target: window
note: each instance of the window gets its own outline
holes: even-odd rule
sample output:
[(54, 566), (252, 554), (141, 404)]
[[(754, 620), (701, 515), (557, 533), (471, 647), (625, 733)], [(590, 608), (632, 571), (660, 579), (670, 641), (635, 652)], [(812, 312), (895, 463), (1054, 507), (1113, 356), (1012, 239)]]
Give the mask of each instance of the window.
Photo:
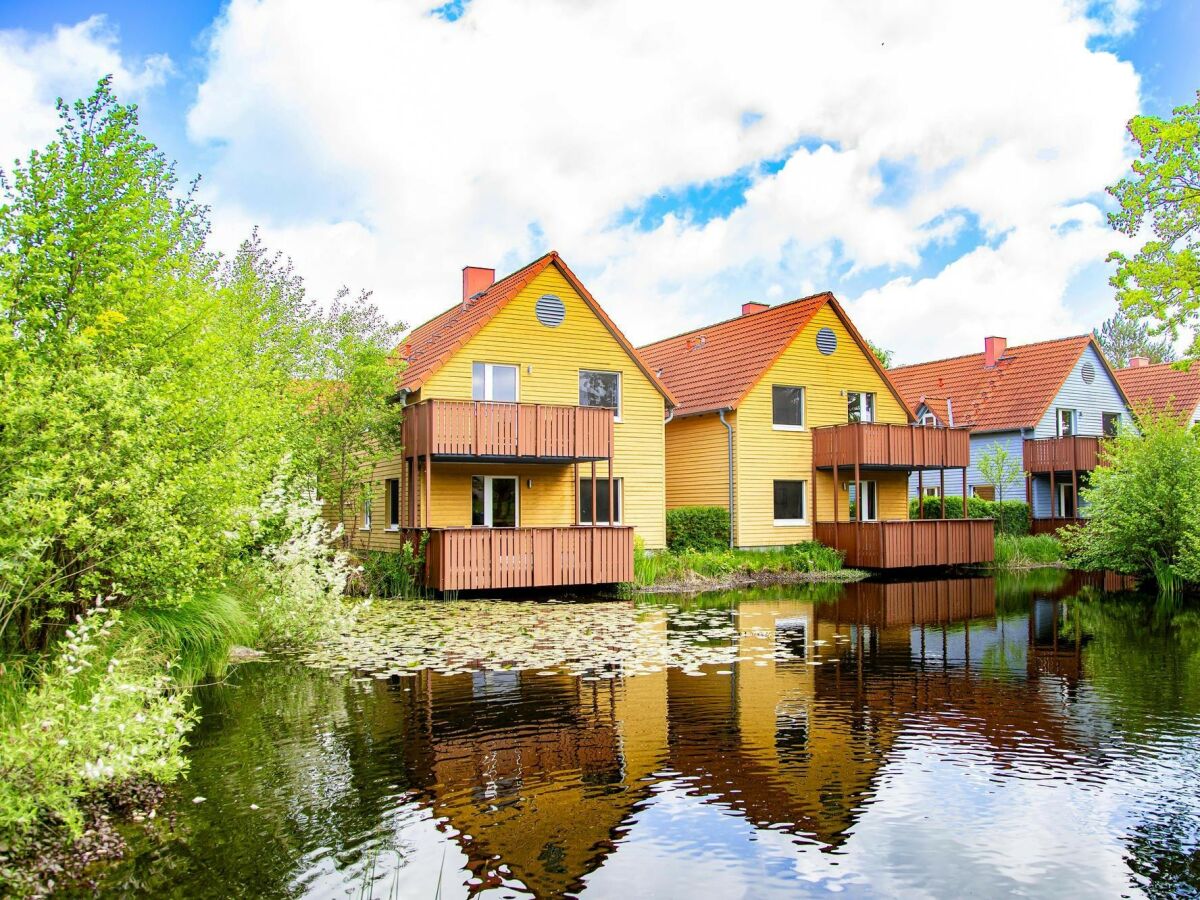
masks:
[(477, 362), (472, 364), (472, 389), (473, 401), (517, 402), (517, 366)]
[(923, 496), (929, 498), (940, 498), (940, 487), (935, 486), (933, 487), (925, 487), (924, 489)]
[(806, 505), (806, 481), (784, 481), (778, 480), (773, 483), (774, 526), (801, 525), (807, 524), (805, 513)]
[(620, 373), (582, 370), (579, 373), (579, 406), (613, 409), (615, 421), (620, 421), (621, 381)]
[(1057, 517), (1062, 518), (1073, 518), (1076, 516), (1074, 484), (1068, 482), (1057, 484), (1058, 491), (1057, 506)]
[(859, 492), (851, 481), (848, 486), (849, 504), (849, 516), (850, 520), (877, 521), (878, 516), (877, 503), (877, 486), (875, 481), (863, 481), (859, 483), (864, 502), (860, 518), (857, 499)]
[[(607, 525), (622, 523), (623, 499), (623, 480), (618, 478), (613, 481), (613, 498), (616, 509), (615, 521), (609, 516), (609, 484), (607, 478), (596, 478), (596, 523)], [(587, 525), (592, 523), (592, 478), (583, 478), (579, 484), (579, 523)]]
[(875, 422), (875, 393), (849, 392), (847, 396), (848, 400), (848, 422)]
[(387, 519), (389, 530), (398, 530), (400, 523), (400, 481), (397, 477), (385, 480), (386, 493)]
[(1102, 427), (1104, 436), (1109, 437), (1115, 437), (1119, 428), (1122, 418), (1121, 413), (1114, 413), (1106, 412), (1102, 414)]
[(995, 487), (992, 485), (972, 485), (972, 493), (974, 497), (984, 500), (991, 501), (995, 501)]
[(778, 430), (802, 430), (804, 426), (804, 391), (803, 387), (779, 386), (772, 386), (772, 397), (773, 427)]
[(1076, 432), (1076, 412), (1072, 409), (1063, 409), (1061, 408), (1057, 410), (1057, 426), (1058, 436), (1062, 437), (1074, 435)]
[(359, 530), (370, 530), (372, 525), (371, 510), (371, 500), (368, 494), (362, 501), (362, 523)]
[(928, 427), (933, 427), (937, 425), (937, 421), (936, 417), (933, 413), (927, 412), (921, 416), (921, 425)]
[(479, 527), (514, 528), (518, 522), (518, 481), (516, 477), (504, 476), (472, 476), (472, 526)]

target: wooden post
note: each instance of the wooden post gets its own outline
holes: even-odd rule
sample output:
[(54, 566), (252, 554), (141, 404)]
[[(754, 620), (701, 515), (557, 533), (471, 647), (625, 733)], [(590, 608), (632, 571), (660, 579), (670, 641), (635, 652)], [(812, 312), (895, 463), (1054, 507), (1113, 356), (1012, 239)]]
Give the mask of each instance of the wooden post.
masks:
[[(839, 521), (839, 476), (838, 453), (837, 429), (835, 428), (832, 433), (833, 488), (832, 493), (833, 521), (836, 527)], [(837, 529), (835, 526), (835, 542), (836, 540)]]
[(609, 526), (616, 525), (617, 518), (615, 514), (615, 480), (613, 474), (613, 466), (611, 452), (608, 461), (608, 484), (609, 506)]
[(1055, 477), (1055, 473), (1052, 465), (1049, 475), (1050, 491), (1050, 509), (1051, 529), (1054, 530), (1054, 521), (1056, 517), (1057, 509), (1057, 503)]
[(431, 526), (431, 460), (431, 455), (427, 454), (425, 468), (425, 523), (427, 528)]
[(924, 519), (923, 486), (923, 469), (918, 469), (918, 517), (921, 521)]
[(577, 461), (573, 463), (573, 491), (576, 519), (576, 524), (582, 524), (579, 488), (579, 464)]
[(940, 486), (939, 488), (941, 504), (941, 516), (942, 520), (946, 520), (945, 487), (945, 468), (943, 467), (939, 469), (940, 479)]
[(963, 519), (969, 518), (969, 515), (967, 505), (967, 484), (968, 480), (967, 471), (967, 467), (964, 467), (962, 471), (962, 510), (961, 515)]
[(591, 484), (591, 509), (592, 511), (591, 524), (594, 528), (597, 523), (597, 495), (596, 472), (596, 463), (593, 459), (590, 464)]

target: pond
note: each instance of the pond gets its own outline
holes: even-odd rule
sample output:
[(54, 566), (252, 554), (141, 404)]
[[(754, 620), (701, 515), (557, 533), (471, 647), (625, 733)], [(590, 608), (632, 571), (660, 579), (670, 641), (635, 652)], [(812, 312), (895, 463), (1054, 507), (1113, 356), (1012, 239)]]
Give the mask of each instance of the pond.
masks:
[(857, 896), (1063, 895), (1095, 896), (1196, 894), (1200, 889), (1200, 615), (1188, 608), (1162, 609), (1143, 596), (1105, 593), (1114, 580), (1046, 570), (1029, 577), (799, 586), (605, 603), (376, 603), (347, 638), (305, 658), (242, 663), (222, 684), (201, 688), (189, 778), (175, 789), (148, 836), (135, 836), (128, 857), (103, 873), (102, 894), (203, 897), (791, 897), (842, 890)]

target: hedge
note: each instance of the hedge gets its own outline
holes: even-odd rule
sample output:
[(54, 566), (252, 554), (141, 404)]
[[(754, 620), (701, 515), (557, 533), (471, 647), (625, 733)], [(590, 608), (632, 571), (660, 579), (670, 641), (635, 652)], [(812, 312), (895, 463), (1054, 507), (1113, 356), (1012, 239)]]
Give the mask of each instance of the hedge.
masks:
[(668, 548), (674, 552), (693, 550), (704, 551), (726, 549), (729, 545), (729, 513), (726, 508), (715, 506), (689, 506), (668, 510), (666, 517), (667, 539)]
[[(997, 520), (997, 533), (1020, 536), (1028, 534), (1030, 530), (1030, 510), (1028, 504), (1023, 501), (1007, 500), (1002, 503), (974, 497), (968, 499), (968, 513), (970, 518), (989, 518)], [(941, 499), (927, 496), (924, 500), (924, 518), (931, 519), (941, 518)], [(947, 518), (962, 518), (962, 497), (946, 496), (945, 501)], [(909, 504), (909, 515), (912, 520), (918, 518), (918, 501), (914, 497)]]

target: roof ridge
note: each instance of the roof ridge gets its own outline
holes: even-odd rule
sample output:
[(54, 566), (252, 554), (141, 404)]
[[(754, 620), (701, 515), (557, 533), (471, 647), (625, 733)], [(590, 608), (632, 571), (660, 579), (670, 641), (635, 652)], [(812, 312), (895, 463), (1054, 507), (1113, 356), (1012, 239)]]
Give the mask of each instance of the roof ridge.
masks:
[[(1091, 332), (1087, 333), (1058, 338), (1036, 341), (1018, 345), (1006, 346), (1005, 352), (1020, 350), (1051, 344), (1062, 343), (1091, 338)], [(962, 360), (977, 356), (981, 357), (985, 355), (982, 350), (970, 353), (957, 355), (900, 366), (896, 366), (889, 370), (893, 372), (905, 369), (911, 369), (919, 367)]]
[[(643, 350), (703, 331), (709, 330), (748, 318), (746, 314), (740, 314), (726, 319), (691, 329), (639, 346), (637, 350)], [(776, 305), (770, 306), (765, 310), (748, 315), (757, 316), (783, 309), (824, 296), (833, 297), (832, 291), (826, 290), (784, 302)]]

